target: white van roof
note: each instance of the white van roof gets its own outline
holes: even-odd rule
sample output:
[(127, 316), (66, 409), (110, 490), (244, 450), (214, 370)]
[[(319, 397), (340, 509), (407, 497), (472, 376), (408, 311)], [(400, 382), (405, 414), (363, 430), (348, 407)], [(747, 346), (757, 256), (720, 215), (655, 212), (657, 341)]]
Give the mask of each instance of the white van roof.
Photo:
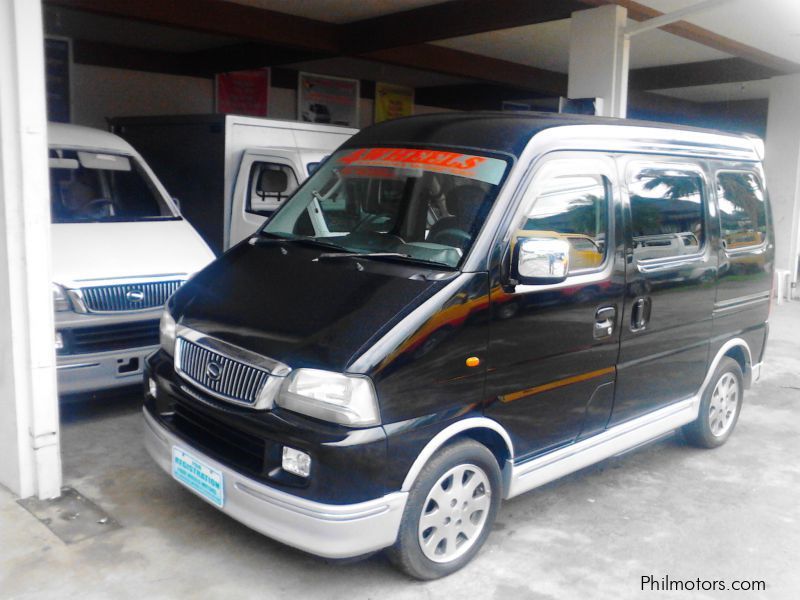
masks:
[(106, 150), (129, 154), (138, 155), (131, 145), (117, 135), (99, 129), (69, 124), (49, 122), (48, 127), (48, 143), (50, 147), (77, 147)]

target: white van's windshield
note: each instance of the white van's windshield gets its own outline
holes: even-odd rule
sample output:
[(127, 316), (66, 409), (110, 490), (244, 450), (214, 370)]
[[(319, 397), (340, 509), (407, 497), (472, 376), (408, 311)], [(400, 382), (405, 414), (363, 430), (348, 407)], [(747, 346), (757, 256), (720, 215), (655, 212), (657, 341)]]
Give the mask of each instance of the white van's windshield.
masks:
[(50, 149), (49, 161), (52, 223), (64, 223), (174, 219), (178, 218), (164, 200), (144, 170), (133, 157), (115, 153), (65, 149)]
[(316, 242), (340, 253), (352, 253), (390, 260), (407, 260), (430, 263), (455, 268), (462, 262), (481, 228), (496, 197), (508, 164), (506, 160), (451, 151), (396, 148), (363, 148), (339, 151), (326, 160), (263, 229), (264, 233), (287, 239)]

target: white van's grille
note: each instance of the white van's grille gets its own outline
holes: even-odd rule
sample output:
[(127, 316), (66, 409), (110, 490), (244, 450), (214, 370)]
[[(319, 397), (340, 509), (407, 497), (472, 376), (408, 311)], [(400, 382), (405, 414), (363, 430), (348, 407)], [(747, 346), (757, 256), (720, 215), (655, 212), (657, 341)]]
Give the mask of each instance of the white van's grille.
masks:
[(213, 395), (231, 401), (251, 405), (255, 404), (261, 390), (270, 376), (269, 372), (231, 358), (180, 337), (177, 339), (176, 358), (176, 365), (181, 376)]
[(162, 306), (167, 300), (182, 284), (185, 280), (171, 280), (167, 281), (129, 283), (88, 287), (81, 288), (82, 298), (88, 312), (111, 312), (144, 310)]

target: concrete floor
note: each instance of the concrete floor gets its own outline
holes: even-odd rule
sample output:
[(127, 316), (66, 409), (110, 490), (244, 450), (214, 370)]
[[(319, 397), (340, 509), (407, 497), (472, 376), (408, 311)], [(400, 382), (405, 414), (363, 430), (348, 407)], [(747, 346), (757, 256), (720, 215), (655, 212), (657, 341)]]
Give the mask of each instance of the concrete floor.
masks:
[[(136, 395), (64, 409), (63, 450), (65, 482), (95, 501), (123, 524), (121, 529), (67, 546), (17, 504), (12, 495), (0, 487), (0, 598), (264, 598), (341, 599), (362, 598), (399, 599), (476, 597), (501, 599), (608, 598), (800, 598), (800, 526), (800, 434), (800, 302), (774, 309), (766, 368), (761, 382), (748, 392), (736, 432), (727, 445), (713, 451), (689, 448), (678, 435), (580, 472), (502, 505), (495, 531), (475, 561), (459, 573), (434, 583), (413, 582), (396, 572), (381, 555), (356, 563), (325, 561), (278, 544), (229, 519), (175, 483), (151, 462), (141, 444), (142, 421)], [(690, 580), (766, 580), (767, 592), (683, 592), (646, 594), (639, 590), (642, 575)]]

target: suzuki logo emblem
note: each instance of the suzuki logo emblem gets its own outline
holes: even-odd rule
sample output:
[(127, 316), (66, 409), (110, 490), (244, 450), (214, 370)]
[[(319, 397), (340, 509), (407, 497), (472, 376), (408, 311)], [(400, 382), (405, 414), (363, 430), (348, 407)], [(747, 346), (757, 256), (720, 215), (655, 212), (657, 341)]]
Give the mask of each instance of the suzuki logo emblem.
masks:
[(135, 289), (127, 292), (125, 298), (130, 302), (138, 303), (144, 300), (145, 295), (142, 290)]
[(213, 362), (209, 362), (206, 366), (205, 371), (206, 377), (211, 381), (218, 381), (222, 374), (222, 367), (219, 363)]

